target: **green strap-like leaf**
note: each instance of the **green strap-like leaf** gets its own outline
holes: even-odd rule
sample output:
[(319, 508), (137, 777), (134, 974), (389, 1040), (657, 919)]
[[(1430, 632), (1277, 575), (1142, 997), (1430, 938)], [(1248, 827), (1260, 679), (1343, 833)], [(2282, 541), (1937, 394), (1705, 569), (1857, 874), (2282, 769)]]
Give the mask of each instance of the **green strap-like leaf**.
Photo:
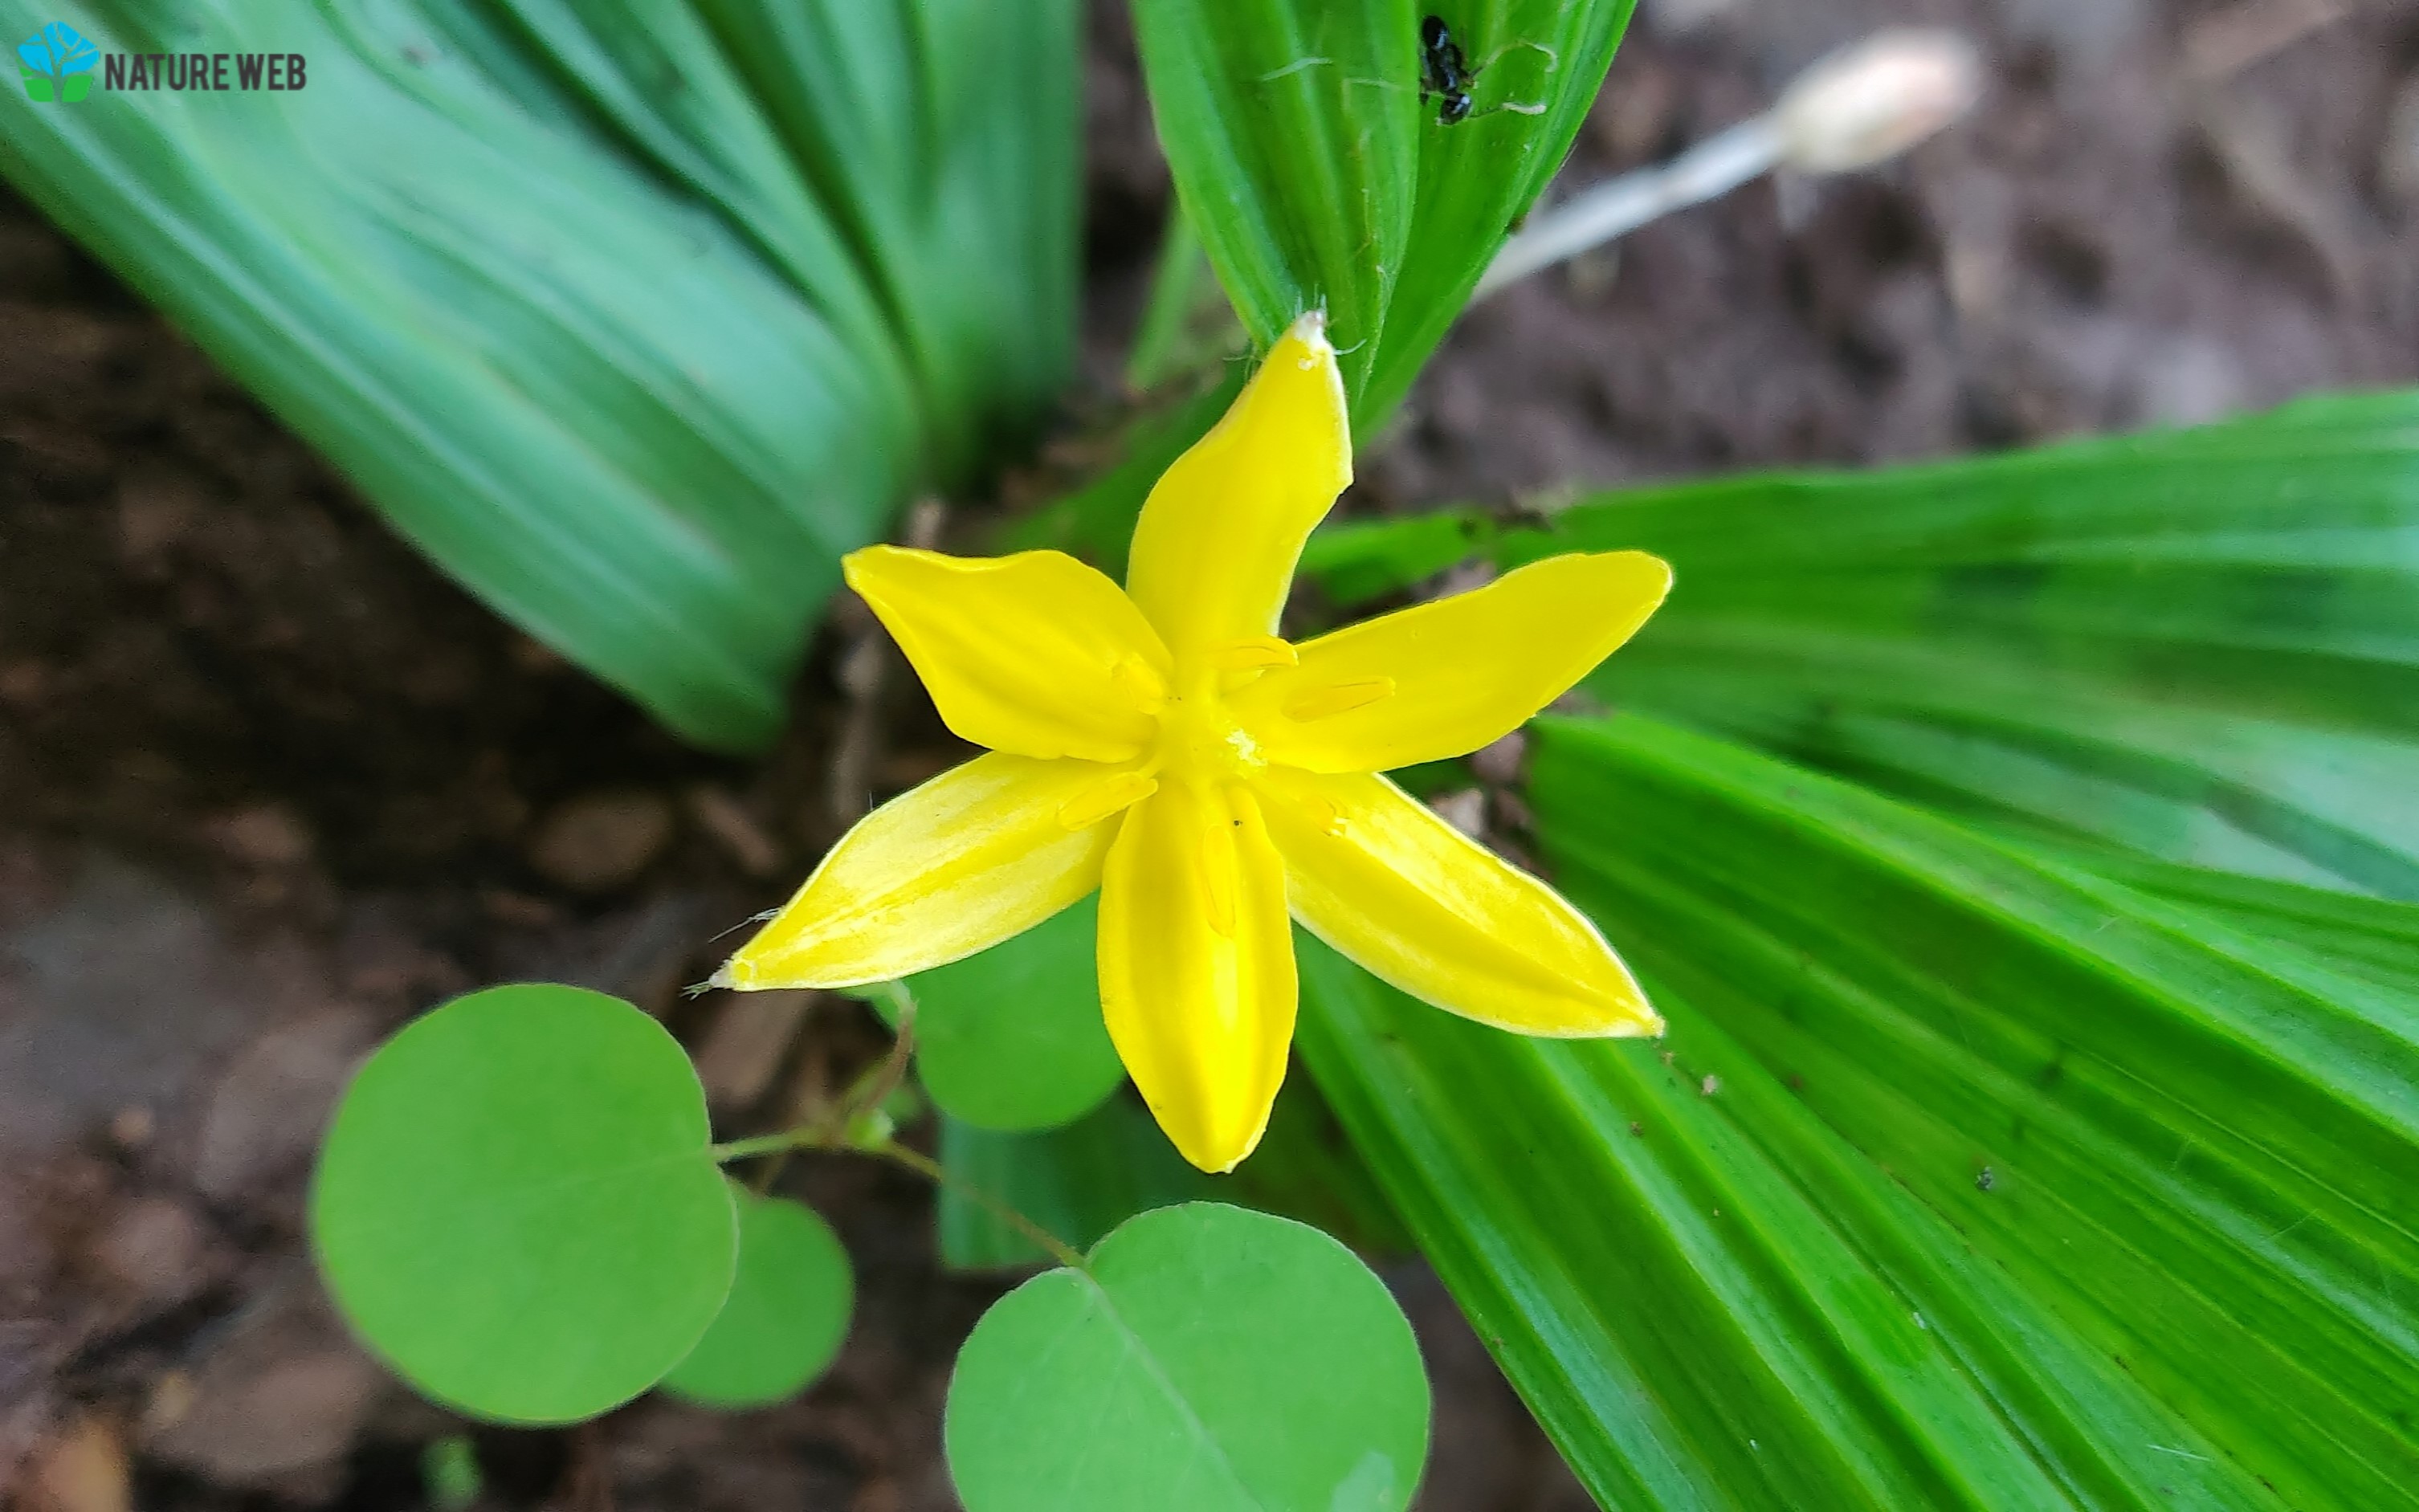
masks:
[(1422, 7), (1395, 0), (1135, 0), (1135, 21), (1159, 131), (1185, 206), (1245, 325), (1264, 347), (1305, 309), (1324, 308), (1364, 432), (1400, 398), (1509, 232), (1561, 162), (1603, 79), (1631, 9), (1630, 0), (1487, 0), (1442, 10), (1455, 44), (1477, 69), (1467, 120), (1441, 122), (1440, 99), (1423, 100)]
[(1913, 809), (1741, 748), (1634, 717), (1541, 726), (1530, 795), (1557, 882), (1604, 924), (1672, 1025), (1664, 1043), (1530, 1041), (1458, 1021), (1384, 988), (1320, 948), (1304, 951), (1302, 1046), (1333, 1104), (1424, 1245), (1588, 1485), (1607, 1505), (2391, 1508), (2419, 1505), (2419, 1001), (2316, 943), (2348, 929), (2373, 942), (2419, 939), (2419, 911), (2379, 903), (2344, 917), (2323, 894), (2241, 881), (2226, 912), (2179, 900), (2180, 869), (2159, 869), (2165, 887), (2000, 845)]
[(1333, 526), (1312, 537), (1302, 569), (1346, 604), (1410, 586), (1451, 561), (1463, 535), (1508, 566), (1563, 550), (1646, 548), (1674, 563), (1676, 590), (1654, 620), (1590, 681), (1595, 690), (1994, 824), (2028, 826), (2210, 867), (2419, 899), (2419, 808), (2404, 798), (2419, 779), (2419, 565), (2407, 544), (2419, 528), (2419, 392), (2316, 400), (2225, 425), (1870, 474), (1781, 474), (1599, 495), (1567, 510), (1551, 530), (1499, 533), (1486, 517), (1461, 512)]
[(1672, 560), (1678, 579), (1669, 604), (1589, 685), (1618, 703), (1649, 708), (1962, 813), (2032, 825), (2198, 865), (2419, 900), (2419, 392), (2311, 402), (2228, 425), (1868, 475), (1781, 475), (1599, 497), (1498, 548), (1506, 564), (1557, 550), (1644, 547)]
[(1470, 510), (1441, 510), (1379, 520), (1341, 520), (1321, 527), (1307, 540), (1297, 569), (1340, 607), (1351, 607), (1417, 584), (1488, 547), (1499, 532), (1493, 520)]
[[(488, 602), (699, 741), (743, 748), (770, 738), (796, 657), (845, 551), (875, 536), (911, 488), (953, 483), (999, 432), (1029, 423), (1067, 370), (1073, 316), (1073, 6), (1063, 0), (989, 8), (914, 0), (621, 8), (523, 0), (508, 14), (436, 0), (363, 9), (282, 0), (208, 8), (0, 0), (0, 38), (63, 17), (104, 53), (298, 54), (307, 61), (302, 90), (201, 92), (105, 87), (78, 103), (0, 110), (0, 172), (146, 295), (361, 486), (403, 532)], [(839, 183), (827, 162), (865, 162), (864, 177)]]

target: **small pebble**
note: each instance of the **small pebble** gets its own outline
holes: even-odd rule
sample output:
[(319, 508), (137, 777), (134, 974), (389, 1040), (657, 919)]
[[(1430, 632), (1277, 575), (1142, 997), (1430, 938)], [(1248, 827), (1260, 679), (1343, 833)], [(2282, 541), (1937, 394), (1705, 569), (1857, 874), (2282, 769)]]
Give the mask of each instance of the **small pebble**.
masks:
[(131, 1152), (139, 1150), (148, 1145), (156, 1130), (156, 1119), (150, 1108), (140, 1105), (130, 1105), (119, 1110), (112, 1117), (108, 1129), (110, 1140), (121, 1149)]
[(1463, 834), (1474, 839), (1483, 838), (1486, 825), (1486, 794), (1482, 789), (1471, 788), (1433, 796), (1427, 806), (1448, 824)]
[(635, 790), (594, 793), (569, 800), (551, 810), (540, 822), (530, 850), (531, 864), (544, 876), (573, 891), (591, 894), (611, 891), (634, 880), (659, 856), (673, 836), (674, 818), (670, 807), (659, 795)]
[(302, 819), (285, 805), (270, 803), (247, 808), (216, 819), (209, 826), (218, 844), (233, 859), (263, 870), (279, 870), (295, 866), (309, 858), (315, 847), (314, 836)]
[(194, 1185), (205, 1196), (222, 1203), (255, 1198), (281, 1179), (306, 1169), (344, 1085), (377, 1040), (367, 1016), (359, 1009), (339, 1005), (270, 1029), (253, 1041), (229, 1062), (210, 1093), (198, 1132), (190, 1144)]
[(258, 1487), (301, 1472), (339, 1465), (353, 1453), (375, 1403), (389, 1389), (387, 1374), (365, 1355), (310, 1288), (296, 1286), (272, 1294), (213, 1333), (206, 1351), (170, 1400), (166, 1380), (156, 1391), (146, 1420), (144, 1448), (148, 1456), (232, 1487)]
[(128, 1294), (146, 1309), (160, 1310), (189, 1299), (206, 1280), (204, 1258), (208, 1235), (201, 1220), (185, 1206), (168, 1197), (153, 1196), (130, 1204), (110, 1222), (93, 1244), (93, 1258)]
[(1473, 770), (1486, 781), (1501, 785), (1515, 783), (1519, 780), (1526, 757), (1527, 736), (1523, 732), (1516, 731), (1481, 748), (1469, 758)]
[(480, 903), (487, 917), (499, 923), (516, 929), (542, 929), (552, 928), (564, 922), (565, 915), (556, 904), (529, 894), (502, 888), (489, 888), (481, 893)]
[(781, 869), (784, 855), (780, 847), (732, 795), (711, 785), (701, 785), (687, 794), (687, 809), (694, 821), (748, 876), (771, 876)]
[(53, 680), (50, 669), (43, 663), (32, 660), (18, 660), (0, 666), (0, 700), (14, 703), (30, 703), (39, 701), (49, 689)]
[(133, 1504), (126, 1451), (118, 1432), (106, 1419), (87, 1415), (36, 1447), (28, 1464), (23, 1488), (29, 1498), (25, 1512), (131, 1512)]
[(140, 473), (120, 482), (117, 493), (117, 530), (121, 548), (129, 558), (139, 560), (157, 556), (190, 534), (208, 511), (208, 498), (196, 481), (188, 476)]

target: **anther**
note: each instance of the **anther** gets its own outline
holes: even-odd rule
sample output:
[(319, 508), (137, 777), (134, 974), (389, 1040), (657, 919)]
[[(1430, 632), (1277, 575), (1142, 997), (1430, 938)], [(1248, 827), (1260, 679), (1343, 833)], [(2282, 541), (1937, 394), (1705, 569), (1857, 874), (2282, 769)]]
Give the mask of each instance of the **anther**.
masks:
[(1309, 722), (1337, 716), (1379, 702), (1394, 694), (1396, 683), (1389, 676), (1330, 684), (1296, 693), (1280, 707), (1285, 717), (1297, 722)]
[(1271, 637), (1251, 639), (1222, 647), (1209, 653), (1208, 661), (1213, 669), (1222, 671), (1240, 671), (1298, 665), (1298, 657), (1295, 648), (1284, 640)]

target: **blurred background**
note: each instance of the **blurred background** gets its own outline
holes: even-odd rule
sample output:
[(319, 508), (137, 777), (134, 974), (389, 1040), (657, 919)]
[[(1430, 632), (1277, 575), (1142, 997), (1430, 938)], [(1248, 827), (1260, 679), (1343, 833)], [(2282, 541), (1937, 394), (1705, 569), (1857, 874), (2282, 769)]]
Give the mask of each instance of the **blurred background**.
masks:
[[(385, 1032), (447, 995), (493, 980), (537, 977), (598, 985), (661, 1012), (696, 1052), (718, 1110), (744, 1114), (793, 1077), (871, 1052), (881, 1036), (856, 1005), (793, 995), (678, 996), (719, 954), (710, 936), (788, 890), (841, 827), (825, 774), (844, 735), (885, 796), (960, 757), (911, 687), (886, 693), (874, 734), (851, 733), (839, 636), (821, 638), (778, 750), (761, 764), (702, 756), (482, 608), (412, 552), (329, 470), (111, 275), (0, 191), (0, 1494), (30, 1508), (390, 1508), (426, 1505), (424, 1447), (465, 1428), (389, 1381), (325, 1310), (300, 1234), (311, 1150), (350, 1065)], [(1989, 93), (1967, 121), (1882, 170), (1822, 182), (1765, 180), (1512, 287), (1467, 315), (1347, 501), (1356, 510), (1541, 503), (1575, 485), (1975, 453), (2074, 435), (2203, 422), (2315, 390), (2419, 379), (2419, 7), (2403, 0), (1645, 0), (1562, 182), (1654, 162), (1760, 109), (1805, 64), (1887, 23), (1954, 24), (1984, 50)], [(835, 1373), (790, 1407), (727, 1418), (649, 1399), (585, 1429), (475, 1435), (491, 1506), (896, 1511), (953, 1506), (939, 1455), (939, 1407), (955, 1348), (1007, 1279), (946, 1274), (933, 1258), (930, 1189), (873, 1163), (813, 1156), (787, 1177), (838, 1225), (860, 1271), (860, 1313)], [(1168, 202), (1120, 7), (1096, 6), (1087, 84), (1086, 355), (1067, 433), (1107, 415)], [(1588, 1505), (1432, 1279), (1402, 1263), (1389, 1270), (1419, 1328), (1438, 1390), (1430, 1512), (1538, 1512)], [(1037, 497), (1085, 458), (1077, 441), (999, 485), (1002, 501)]]

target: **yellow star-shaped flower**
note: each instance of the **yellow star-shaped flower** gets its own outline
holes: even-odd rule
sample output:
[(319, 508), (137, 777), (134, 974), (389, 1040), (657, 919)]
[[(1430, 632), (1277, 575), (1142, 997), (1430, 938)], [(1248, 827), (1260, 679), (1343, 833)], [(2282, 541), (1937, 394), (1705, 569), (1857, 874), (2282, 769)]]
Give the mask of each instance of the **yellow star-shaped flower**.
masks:
[(728, 988), (843, 987), (896, 978), (957, 960), (1019, 933), (1099, 888), (1100, 995), (1116, 1049), (1162, 1126), (1187, 1159), (1210, 1172), (1232, 1169), (1258, 1142), (1285, 1072), (1298, 998), (1289, 918), (1400, 989), (1472, 1019), (1525, 1034), (1573, 1037), (1657, 1034), (1662, 1024), (1596, 929), (1551, 888), (1464, 837), (1379, 773), (1472, 751), (1518, 728), (1630, 637), (1666, 595), (1669, 567), (1644, 552), (1563, 555), (1528, 565), (1471, 593), (1420, 605), (1291, 646), (1273, 635), (1303, 541), (1351, 478), (1346, 398), (1321, 318), (1297, 321), (1222, 421), (1159, 480), (1137, 523), (1126, 588), (1054, 550), (979, 560), (880, 546), (847, 557), (845, 577), (896, 637), (952, 731), (990, 751), (884, 805), (846, 834), (790, 903), (714, 979)]

